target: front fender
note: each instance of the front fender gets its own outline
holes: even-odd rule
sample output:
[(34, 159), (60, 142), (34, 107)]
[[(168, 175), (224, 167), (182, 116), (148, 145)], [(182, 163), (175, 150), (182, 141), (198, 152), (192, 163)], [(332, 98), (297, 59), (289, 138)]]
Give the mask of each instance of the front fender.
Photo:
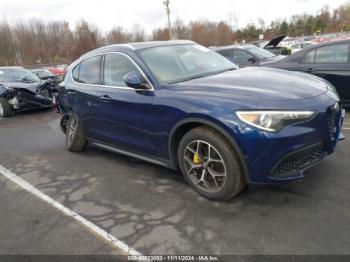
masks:
[(173, 163), (177, 163), (177, 158), (176, 153), (174, 150), (174, 141), (176, 141), (175, 137), (177, 132), (182, 127), (188, 124), (193, 124), (206, 125), (211, 127), (219, 132), (230, 142), (234, 149), (237, 154), (240, 163), (244, 173), (244, 177), (248, 177), (248, 169), (246, 164), (244, 155), (238, 144), (235, 139), (232, 129), (216, 119), (205, 116), (197, 116), (193, 115), (185, 118), (177, 122), (171, 131), (169, 138), (169, 145), (168, 143), (170, 159)]

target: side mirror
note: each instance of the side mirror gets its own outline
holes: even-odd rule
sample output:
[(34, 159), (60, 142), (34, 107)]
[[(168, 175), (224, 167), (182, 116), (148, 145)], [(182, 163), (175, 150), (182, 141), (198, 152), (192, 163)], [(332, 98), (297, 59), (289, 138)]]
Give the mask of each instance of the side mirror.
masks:
[(255, 63), (257, 61), (255, 57), (251, 57), (247, 59), (249, 60), (248, 61), (252, 63)]
[(134, 71), (133, 71), (124, 75), (123, 80), (128, 87), (131, 87), (137, 89), (148, 89), (146, 81), (143, 78), (140, 74)]

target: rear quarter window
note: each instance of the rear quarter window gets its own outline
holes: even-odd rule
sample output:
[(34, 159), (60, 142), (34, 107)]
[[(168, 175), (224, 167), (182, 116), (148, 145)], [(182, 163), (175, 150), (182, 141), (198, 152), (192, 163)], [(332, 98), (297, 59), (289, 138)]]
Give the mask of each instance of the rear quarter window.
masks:
[[(91, 84), (100, 84), (100, 66), (101, 56), (93, 56), (95, 57), (88, 58), (84, 60), (77, 66), (73, 69), (73, 76), (74, 80), (80, 83)], [(76, 75), (77, 73), (78, 71), (78, 76)], [(74, 78), (77, 77), (77, 79)]]
[(76, 65), (72, 71), (72, 76), (75, 81), (79, 82), (79, 72), (80, 64), (77, 65), (77, 67)]

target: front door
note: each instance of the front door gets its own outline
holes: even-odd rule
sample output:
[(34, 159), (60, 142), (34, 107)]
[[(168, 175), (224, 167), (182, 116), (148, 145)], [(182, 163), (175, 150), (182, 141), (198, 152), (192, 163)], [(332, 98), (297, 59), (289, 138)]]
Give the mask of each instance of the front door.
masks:
[(118, 53), (109, 53), (104, 56), (102, 75), (102, 84), (98, 94), (100, 107), (99, 120), (100, 128), (104, 130), (103, 137), (103, 142), (115, 145), (126, 150), (139, 152), (147, 154), (153, 154), (155, 150), (155, 142), (153, 139), (152, 127), (154, 119), (154, 115), (152, 110), (153, 106), (153, 100), (154, 90), (138, 90), (133, 88), (127, 87), (123, 80), (124, 75), (132, 71), (139, 72), (141, 71), (129, 57), (124, 54)]

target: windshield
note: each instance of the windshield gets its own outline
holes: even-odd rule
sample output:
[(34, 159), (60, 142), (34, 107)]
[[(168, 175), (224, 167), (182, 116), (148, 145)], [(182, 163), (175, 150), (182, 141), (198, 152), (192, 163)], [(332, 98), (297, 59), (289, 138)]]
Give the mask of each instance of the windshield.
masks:
[(189, 45), (177, 45), (156, 47), (140, 50), (138, 53), (141, 58), (160, 83), (173, 83), (185, 81), (196, 78), (203, 77), (238, 68), (237, 66), (222, 56), (202, 46), (191, 44)]
[(18, 68), (5, 68), (1, 69), (0, 67), (0, 82), (23, 82), (27, 83), (40, 82), (40, 80), (36, 75), (29, 71), (24, 69)]
[(276, 56), (272, 53), (268, 51), (258, 47), (253, 46), (251, 47), (247, 47), (246, 49), (252, 53), (257, 57), (260, 59), (264, 59), (274, 57)]

